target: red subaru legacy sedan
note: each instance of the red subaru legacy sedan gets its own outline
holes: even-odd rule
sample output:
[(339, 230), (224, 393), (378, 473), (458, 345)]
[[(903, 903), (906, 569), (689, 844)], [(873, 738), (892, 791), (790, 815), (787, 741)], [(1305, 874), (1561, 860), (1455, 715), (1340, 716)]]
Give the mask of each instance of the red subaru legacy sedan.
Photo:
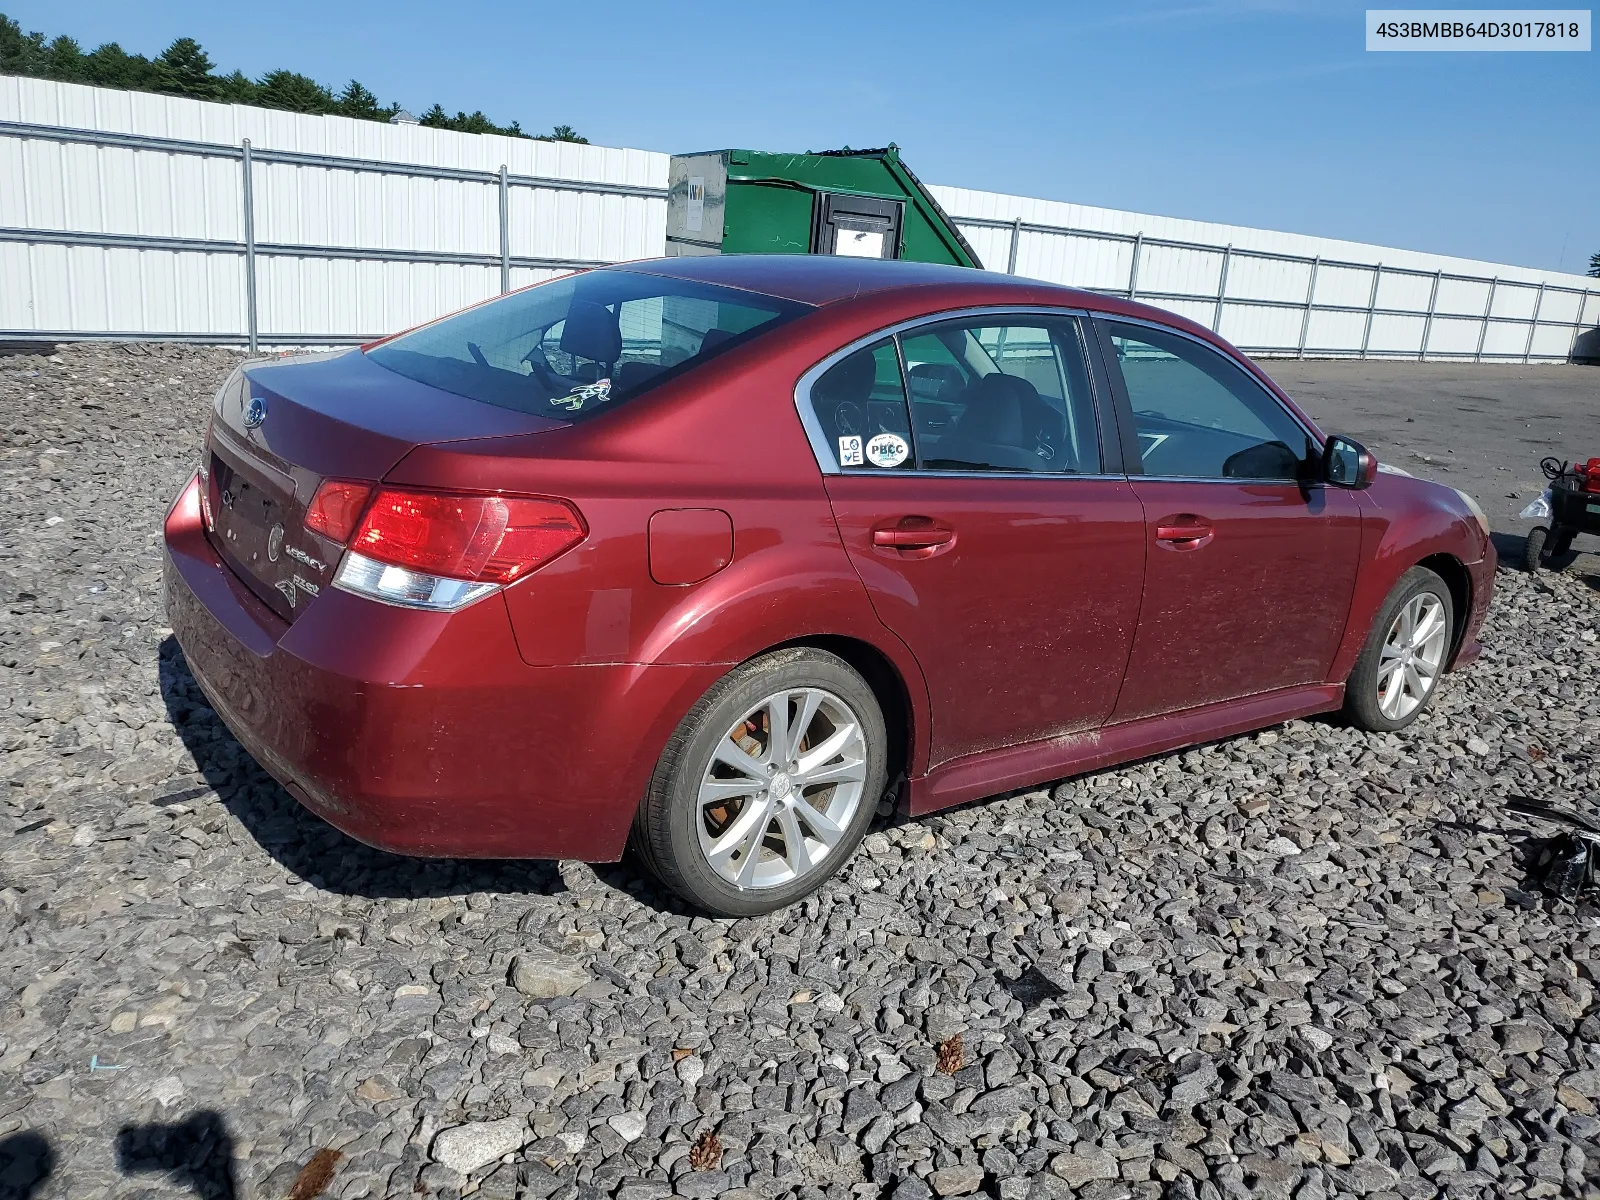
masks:
[(305, 806), (363, 842), (411, 855), (616, 859), (631, 842), (665, 883), (706, 911), (746, 915), (788, 904), (819, 886), (854, 850), (886, 793), (915, 813), (1341, 707), (1359, 727), (1396, 731), (1419, 716), (1446, 671), (1475, 657), (1496, 561), (1482, 513), (1464, 493), (1381, 468), (1355, 441), (1325, 435), (1249, 360), (1203, 328), (1167, 312), (1109, 297), (963, 269), (832, 257), (730, 255), (642, 262), (558, 278), (355, 351), (243, 366), (216, 395), (203, 464), (166, 517), (165, 593), (170, 620), (195, 678), (238, 739)]

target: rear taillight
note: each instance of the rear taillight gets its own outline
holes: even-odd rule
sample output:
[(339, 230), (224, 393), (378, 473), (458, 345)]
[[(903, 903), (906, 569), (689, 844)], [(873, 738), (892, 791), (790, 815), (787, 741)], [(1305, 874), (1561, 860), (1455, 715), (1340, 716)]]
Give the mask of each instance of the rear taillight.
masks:
[(307, 509), (304, 522), (307, 528), (341, 544), (347, 543), (373, 490), (371, 484), (347, 480), (327, 479), (320, 484)]
[(209, 462), (202, 464), (197, 473), (199, 503), (203, 528), (208, 532), (214, 528), (214, 511), (211, 493), (211, 480)]
[(445, 610), (457, 609), (543, 566), (584, 539), (586, 532), (578, 512), (565, 501), (551, 498), (443, 493), (383, 488), (373, 498), (352, 538), (335, 582), (340, 588), (392, 603)]

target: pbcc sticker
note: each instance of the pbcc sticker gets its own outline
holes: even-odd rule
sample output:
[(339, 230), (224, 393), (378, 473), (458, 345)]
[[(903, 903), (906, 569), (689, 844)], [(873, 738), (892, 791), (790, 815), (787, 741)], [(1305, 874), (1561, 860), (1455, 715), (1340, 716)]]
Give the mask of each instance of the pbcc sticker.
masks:
[(866, 459), (875, 466), (886, 468), (897, 467), (906, 461), (910, 452), (908, 442), (898, 435), (891, 433), (880, 433), (869, 440), (865, 448)]

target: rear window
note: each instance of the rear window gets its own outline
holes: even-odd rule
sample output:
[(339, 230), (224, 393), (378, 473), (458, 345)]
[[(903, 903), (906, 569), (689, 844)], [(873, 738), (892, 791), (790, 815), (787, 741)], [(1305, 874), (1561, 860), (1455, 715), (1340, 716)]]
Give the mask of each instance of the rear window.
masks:
[(587, 420), (809, 310), (808, 306), (762, 294), (634, 272), (606, 270), (566, 276), (501, 298), (403, 335), (367, 351), (368, 357), (384, 368), (426, 384), (499, 407), (570, 421)]

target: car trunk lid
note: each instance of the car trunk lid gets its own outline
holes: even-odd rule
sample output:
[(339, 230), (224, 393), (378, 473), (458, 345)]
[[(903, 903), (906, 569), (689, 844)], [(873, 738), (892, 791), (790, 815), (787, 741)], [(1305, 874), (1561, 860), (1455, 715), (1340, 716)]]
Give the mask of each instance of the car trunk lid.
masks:
[(214, 546), (238, 577), (282, 619), (292, 622), (332, 579), (343, 547), (305, 527), (306, 508), (324, 478), (344, 478), (376, 483), (411, 450), (420, 445), (464, 439), (536, 433), (562, 426), (561, 422), (495, 407), (422, 384), (376, 366), (360, 350), (334, 355), (310, 355), (244, 366), (217, 396), (205, 452)]

